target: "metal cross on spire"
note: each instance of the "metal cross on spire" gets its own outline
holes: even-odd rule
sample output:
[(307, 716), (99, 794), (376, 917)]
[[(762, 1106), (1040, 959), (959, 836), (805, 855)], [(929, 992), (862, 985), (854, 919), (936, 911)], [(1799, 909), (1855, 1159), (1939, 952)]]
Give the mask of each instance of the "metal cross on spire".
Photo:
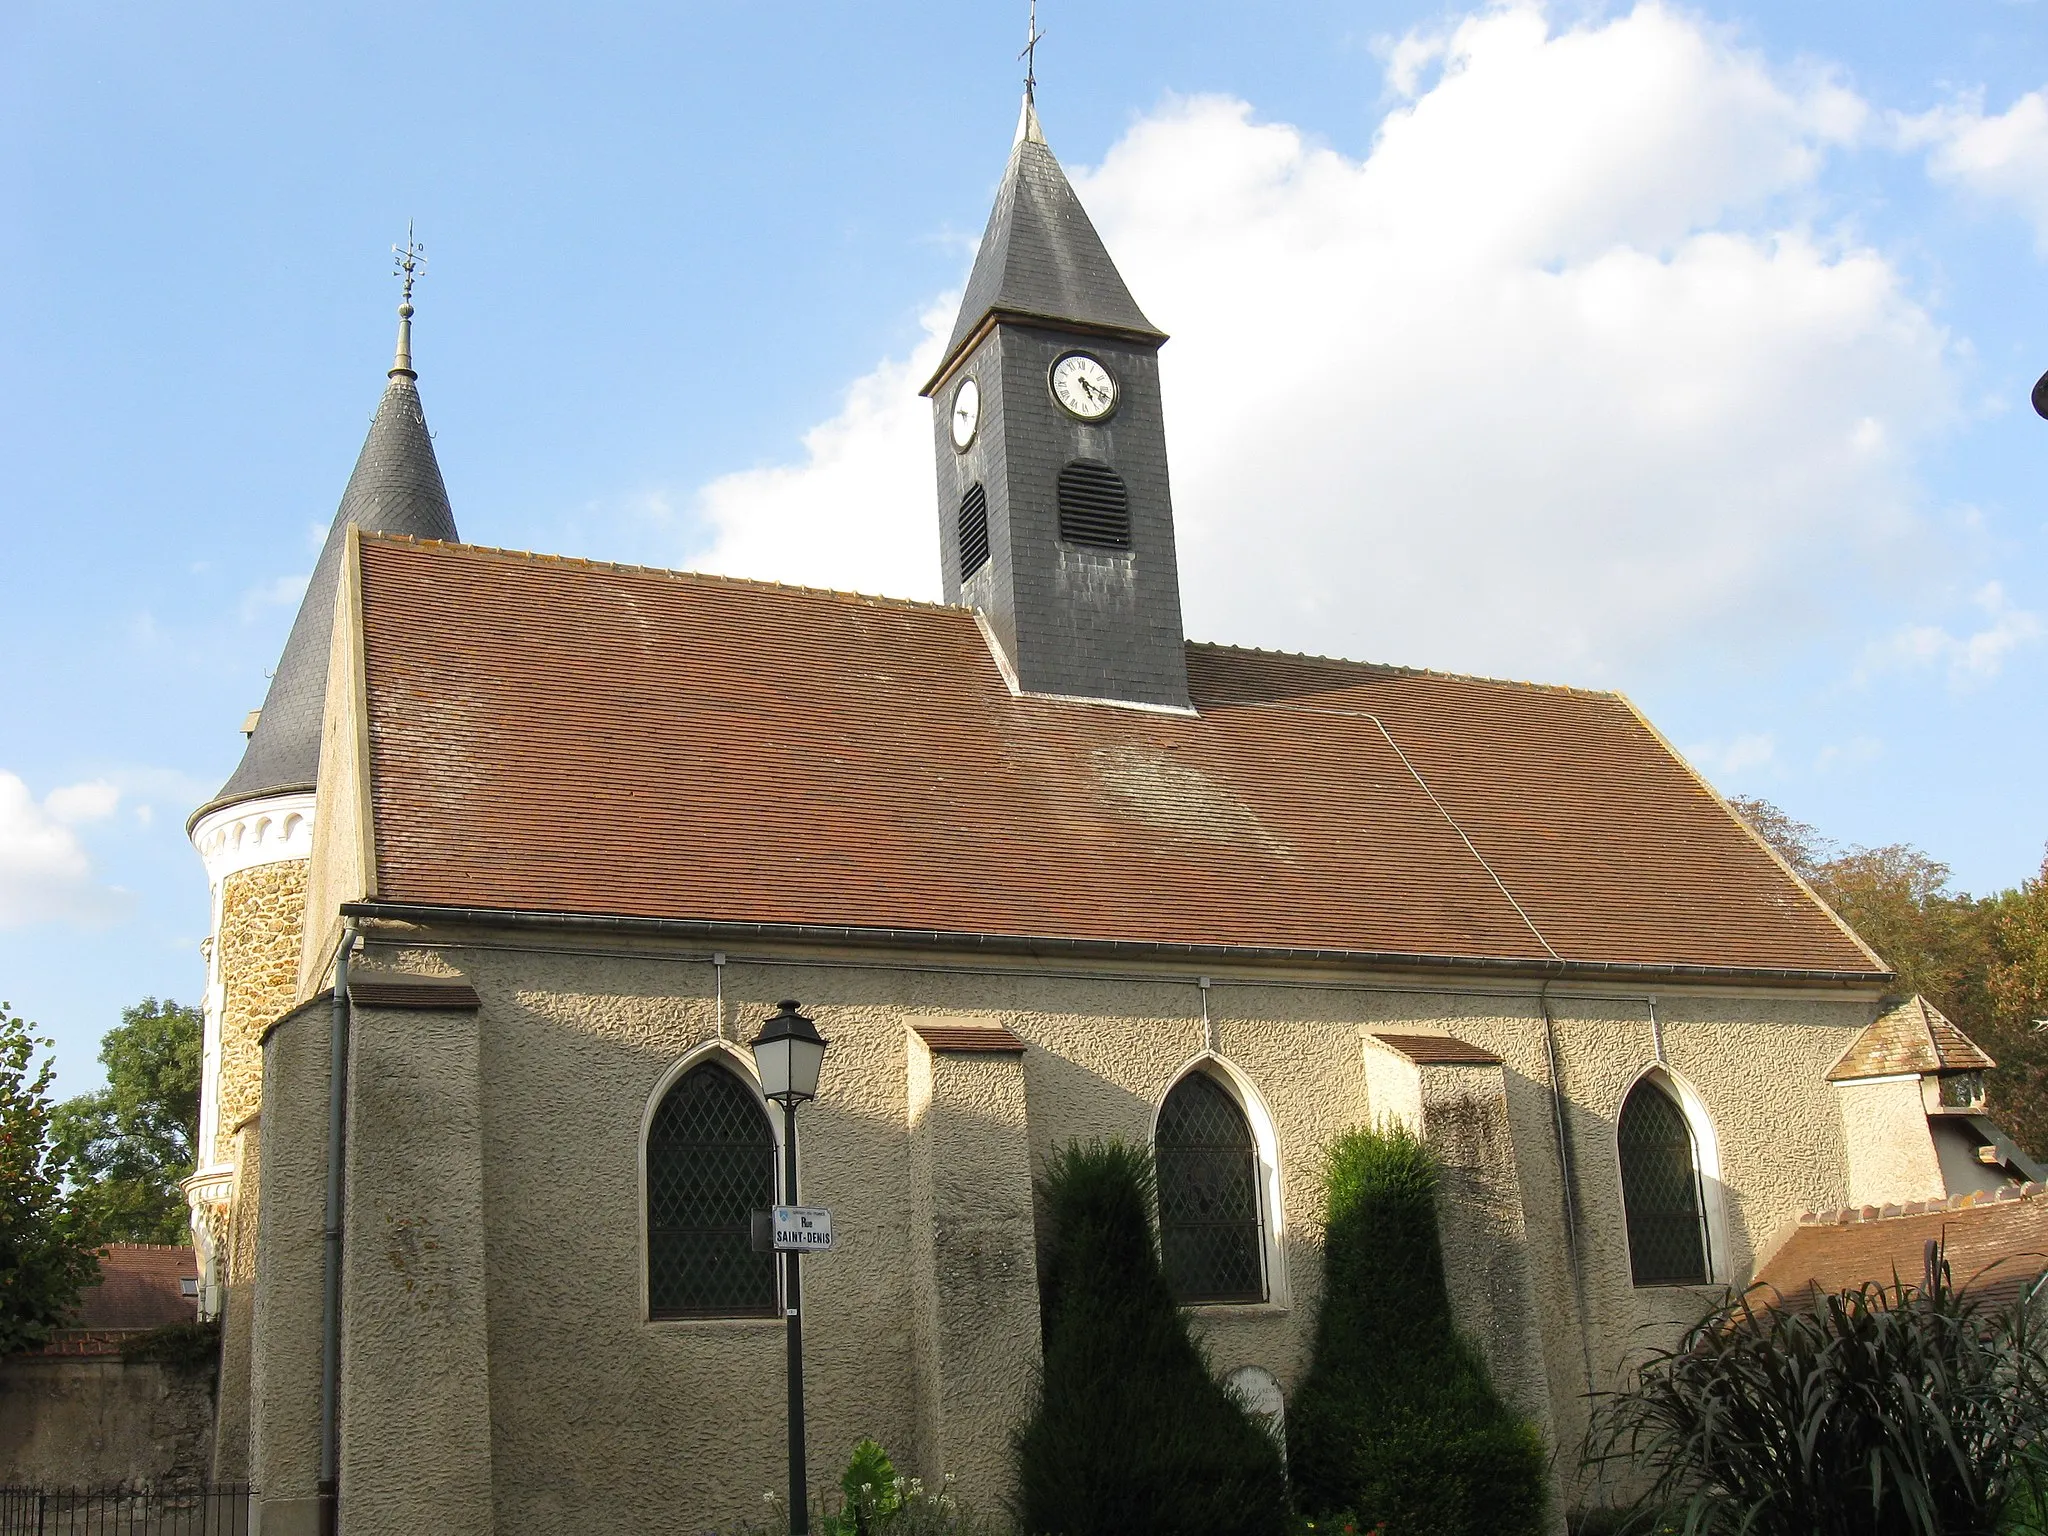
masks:
[(1024, 96), (1015, 141), (1020, 144), (1029, 141), (1043, 144), (1044, 140), (1035, 112), (1035, 49), (1045, 34), (1038, 29), (1036, 22), (1036, 0), (1031, 0), (1027, 30), (1027, 45), (1018, 56), (1027, 66), (1024, 84)]
[(394, 274), (402, 280), (401, 302), (398, 308), (399, 322), (398, 336), (393, 367), (388, 371), (391, 377), (415, 378), (410, 352), (410, 325), (414, 310), (411, 301), (414, 282), (426, 265), (425, 249), (415, 239), (413, 223), (409, 219), (406, 244), (402, 247), (393, 245)]
[(1025, 98), (1028, 103), (1035, 101), (1035, 47), (1045, 34), (1036, 27), (1036, 0), (1030, 0), (1026, 48), (1017, 56), (1028, 64), (1025, 79)]

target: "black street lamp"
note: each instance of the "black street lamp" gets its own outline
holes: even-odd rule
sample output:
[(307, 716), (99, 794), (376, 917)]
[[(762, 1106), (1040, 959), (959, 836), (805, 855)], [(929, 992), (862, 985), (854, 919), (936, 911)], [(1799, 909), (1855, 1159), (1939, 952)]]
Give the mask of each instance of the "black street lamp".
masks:
[(2035, 410), (2044, 418), (2048, 418), (2048, 373), (2045, 373), (2032, 389), (2031, 401)]
[[(798, 1202), (795, 1106), (815, 1097), (824, 1054), (829, 1042), (818, 1034), (813, 1020), (799, 1013), (797, 1000), (782, 1000), (751, 1045), (765, 1097), (781, 1105), (784, 1131), (782, 1184), (783, 1204), (794, 1207)], [(804, 1421), (799, 1253), (791, 1249), (783, 1253), (783, 1289), (787, 1353), (790, 1536), (806, 1536), (809, 1530)]]

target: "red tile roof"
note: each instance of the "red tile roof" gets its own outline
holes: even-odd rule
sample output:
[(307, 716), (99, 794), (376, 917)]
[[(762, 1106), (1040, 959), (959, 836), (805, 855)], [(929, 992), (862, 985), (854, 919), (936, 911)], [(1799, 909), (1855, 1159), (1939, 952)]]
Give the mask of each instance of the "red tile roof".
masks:
[(1203, 645), (1188, 648), (1196, 717), (1009, 693), (970, 612), (955, 608), (372, 536), (362, 541), (363, 620), (379, 899), (393, 903), (723, 922), (1547, 962), (1882, 975), (1881, 970), (1618, 696)]
[(1923, 1282), (1925, 1243), (1941, 1241), (1953, 1281), (1992, 1306), (2011, 1300), (2048, 1270), (2048, 1197), (2040, 1184), (2001, 1190), (1997, 1196), (1959, 1196), (1951, 1200), (1808, 1215), (1760, 1270), (1756, 1279), (1791, 1300), (1814, 1289), (1833, 1293), (1868, 1281), (1889, 1286), (1895, 1278), (1916, 1287)]
[(1925, 998), (1917, 994), (1888, 1009), (1859, 1035), (1827, 1075), (1830, 1082), (1951, 1070), (1984, 1070), (1996, 1063)]
[(1374, 1033), (1373, 1039), (1418, 1065), (1500, 1065), (1502, 1060), (1497, 1054), (1447, 1035), (1400, 1033)]
[(912, 1027), (932, 1052), (973, 1053), (1023, 1053), (1026, 1049), (1026, 1042), (1003, 1026), (985, 1026), (914, 1023)]

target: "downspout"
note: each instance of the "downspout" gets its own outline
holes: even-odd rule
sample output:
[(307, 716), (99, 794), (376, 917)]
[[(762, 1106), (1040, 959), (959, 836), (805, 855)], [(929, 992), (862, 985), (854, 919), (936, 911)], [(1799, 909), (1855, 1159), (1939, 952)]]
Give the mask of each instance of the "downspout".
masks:
[(1595, 1390), (1594, 1371), (1586, 1321), (1586, 1297), (1579, 1244), (1574, 1172), (1561, 1079), (1560, 1062), (1554, 1018), (1547, 997), (1552, 978), (1546, 977), (1539, 988), (1538, 1001), (1544, 1027), (1546, 1058), (1561, 1184), (1568, 1266), (1572, 1284), (1575, 1329), (1579, 1339), (1586, 1393), (1589, 1397)]
[(320, 1536), (337, 1536), (339, 1456), (340, 1446), (338, 1399), (340, 1362), (342, 1226), (344, 1211), (346, 1108), (350, 1022), (349, 959), (359, 933), (355, 919), (346, 920), (333, 972), (325, 1217), (323, 1240), (323, 1283), (320, 1474), (317, 1486)]

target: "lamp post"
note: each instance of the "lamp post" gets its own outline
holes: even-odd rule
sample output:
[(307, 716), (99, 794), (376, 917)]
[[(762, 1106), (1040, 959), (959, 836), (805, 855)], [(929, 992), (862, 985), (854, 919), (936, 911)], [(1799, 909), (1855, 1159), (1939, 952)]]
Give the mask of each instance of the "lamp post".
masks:
[[(795, 1106), (815, 1097), (827, 1041), (818, 1034), (813, 1020), (801, 1014), (796, 1000), (782, 1000), (751, 1044), (765, 1098), (781, 1105), (784, 1129), (782, 1182), (783, 1204), (791, 1206), (798, 1204)], [(789, 1509), (791, 1536), (806, 1536), (809, 1530), (805, 1451), (799, 1254), (794, 1250), (783, 1252), (783, 1300), (786, 1328), (788, 1404)]]
[(2048, 418), (2048, 373), (2044, 373), (2034, 386), (2031, 395), (2031, 402), (2036, 412), (2044, 418)]

